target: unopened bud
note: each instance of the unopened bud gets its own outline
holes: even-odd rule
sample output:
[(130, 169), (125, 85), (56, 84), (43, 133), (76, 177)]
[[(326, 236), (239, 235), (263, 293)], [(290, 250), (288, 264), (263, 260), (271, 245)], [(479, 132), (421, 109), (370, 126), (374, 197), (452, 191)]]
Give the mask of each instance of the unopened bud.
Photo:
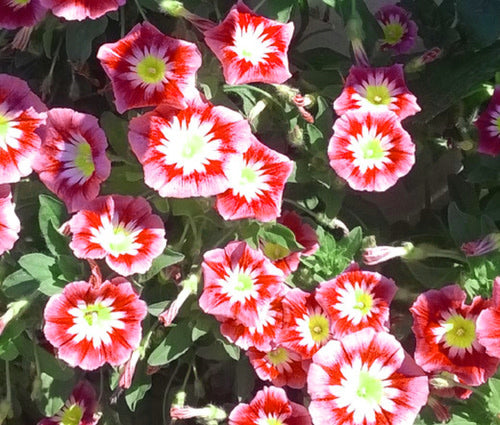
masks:
[(182, 2), (174, 0), (164, 0), (160, 2), (159, 6), (161, 11), (170, 15), (177, 18), (180, 17), (184, 17), (187, 11), (186, 10)]

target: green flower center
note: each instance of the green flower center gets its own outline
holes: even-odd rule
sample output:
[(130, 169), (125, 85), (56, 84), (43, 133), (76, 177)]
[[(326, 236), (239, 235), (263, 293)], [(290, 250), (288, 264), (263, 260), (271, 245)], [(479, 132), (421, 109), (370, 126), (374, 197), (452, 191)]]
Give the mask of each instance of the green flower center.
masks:
[(73, 404), (68, 408), (64, 411), (61, 420), (61, 425), (79, 425), (81, 420), (83, 416), (83, 409), (77, 404)]
[(192, 135), (184, 145), (182, 149), (182, 157), (186, 159), (191, 159), (201, 152), (205, 144), (203, 137), (198, 135)]
[(95, 326), (93, 325), (99, 326), (100, 323), (105, 322), (111, 320), (111, 314), (112, 310), (108, 307), (104, 306), (100, 303), (95, 304), (91, 304), (86, 306), (83, 310), (83, 316), (89, 326)]
[[(497, 118), (495, 123), (498, 131), (500, 134), (500, 117)], [(1, 116), (0, 119), (0, 136), (2, 135), (1, 130)]]
[(467, 348), (471, 347), (476, 338), (476, 328), (475, 324), (471, 319), (467, 319), (460, 315), (453, 315), (446, 321), (444, 325), (447, 330), (445, 334), (445, 338), (448, 345), (460, 348)]
[(278, 419), (274, 418), (267, 418), (266, 423), (266, 425), (283, 425), (283, 422)]
[(322, 342), (328, 338), (329, 334), (329, 324), (328, 320), (324, 315), (318, 314), (312, 314), (309, 319), (309, 328), (311, 335), (312, 339), (316, 342)]
[(166, 65), (164, 61), (157, 57), (150, 55), (148, 55), (141, 60), (137, 65), (136, 70), (139, 76), (145, 83), (152, 84), (160, 82), (164, 78), (166, 70)]
[(255, 183), (257, 181), (258, 177), (257, 173), (249, 167), (242, 168), (240, 184), (242, 185), (251, 184)]
[(373, 138), (363, 144), (361, 147), (363, 158), (366, 159), (379, 160), (384, 158), (385, 152), (379, 139)]
[(113, 229), (113, 233), (112, 238), (109, 243), (110, 250), (117, 253), (123, 252), (127, 251), (130, 247), (132, 243), (130, 236), (130, 233), (121, 227), (117, 227)]
[(371, 404), (380, 404), (383, 394), (383, 387), (382, 382), (365, 371), (361, 371), (359, 377), (358, 387), (356, 392), (357, 396), (364, 399)]
[(77, 149), (77, 153), (74, 162), (75, 166), (82, 172), (85, 177), (90, 177), (93, 173), (95, 169), (95, 165), (93, 161), (91, 147), (89, 143), (84, 141), (78, 144)]
[(393, 45), (399, 42), (402, 38), (404, 34), (404, 29), (401, 24), (397, 23), (391, 23), (384, 26), (383, 27), (384, 37), (384, 41), (389, 44)]
[(250, 276), (246, 275), (248, 274), (240, 273), (237, 278), (236, 284), (234, 288), (235, 290), (244, 292), (249, 291), (253, 288), (253, 280)]
[(6, 138), (8, 132), (10, 128), (10, 120), (4, 116), (0, 115), (0, 138)]
[(391, 100), (391, 95), (390, 97), (389, 89), (384, 85), (368, 85), (366, 88), (366, 99), (373, 104), (378, 105), (386, 105), (390, 104)]
[(356, 290), (355, 291), (355, 298), (356, 304), (355, 302), (354, 308), (357, 309), (364, 315), (368, 314), (370, 312), (373, 305), (373, 298), (370, 294), (358, 289)]
[(288, 352), (285, 348), (280, 347), (268, 353), (267, 352), (267, 357), (271, 363), (275, 366), (276, 366), (283, 363), (287, 361), (289, 357)]
[(265, 256), (274, 261), (285, 257), (290, 253), (289, 249), (281, 245), (273, 243), (268, 242), (264, 242), (263, 252)]

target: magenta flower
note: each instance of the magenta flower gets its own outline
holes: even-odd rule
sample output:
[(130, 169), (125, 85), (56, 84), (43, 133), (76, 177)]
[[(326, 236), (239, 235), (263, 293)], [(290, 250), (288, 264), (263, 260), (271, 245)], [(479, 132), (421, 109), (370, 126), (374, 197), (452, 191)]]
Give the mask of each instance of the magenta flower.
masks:
[(478, 152), (496, 157), (500, 152), (500, 86), (496, 86), (493, 95), (486, 109), (481, 114), (475, 123), (479, 133), (479, 141)]
[(198, 101), (189, 103), (187, 108), (180, 110), (164, 107), (158, 108), (154, 111), (133, 119), (130, 124), (129, 140), (133, 151), (143, 166), (146, 184), (159, 192), (160, 196), (181, 198), (201, 196), (212, 196), (226, 191), (230, 185), (228, 177), (230, 160), (234, 155), (240, 157), (248, 148), (252, 139), (251, 129), (248, 123), (240, 114), (222, 106), (214, 106), (208, 103)]
[(83, 281), (71, 282), (65, 286), (62, 293), (52, 296), (47, 303), (44, 312), (45, 325), (43, 330), (46, 338), (52, 345), (58, 349), (58, 357), (65, 361), (72, 367), (78, 366), (86, 370), (94, 370), (106, 363), (116, 366), (120, 365), (127, 361), (132, 353), (139, 345), (141, 337), (141, 322), (147, 314), (146, 303), (142, 301), (134, 291), (130, 283), (120, 277), (104, 282), (95, 288), (91, 283)]
[(346, 113), (336, 121), (333, 128), (334, 133), (329, 142), (328, 151), (331, 166), (339, 176), (346, 180), (351, 188), (362, 191), (384, 191), (393, 186), (399, 178), (406, 175), (412, 167), (415, 161), (415, 146), (412, 142), (410, 136), (402, 127), (396, 115), (390, 111), (376, 113), (360, 111), (351, 111)]
[(259, 425), (263, 424), (276, 425), (282, 424), (291, 425), (311, 425), (311, 420), (306, 408), (293, 402), (289, 401), (283, 389), (270, 386), (258, 391), (254, 398), (249, 404), (241, 403), (232, 410), (229, 417), (229, 425)]
[(405, 425), (413, 423), (421, 407), (426, 403), (428, 395), (428, 380), (424, 373), (404, 351), (399, 342), (389, 333), (376, 333), (370, 328), (349, 335), (338, 341), (331, 341), (317, 352), (310, 367), (308, 377), (308, 390), (312, 400), (309, 408), (314, 424), (373, 425), (385, 424), (389, 425)]
[(54, 416), (50, 418), (45, 418), (38, 422), (38, 425), (96, 425), (99, 421), (100, 415), (97, 411), (98, 404), (96, 391), (91, 384), (86, 381), (80, 381), (74, 388), (69, 398), (61, 410)]
[(41, 125), (45, 123), (45, 113), (46, 107), (36, 95), (32, 93), (27, 84), (22, 79), (5, 74), (0, 74), (0, 183), (15, 183), (32, 172), (32, 164), (35, 156), (40, 147), (41, 141), (39, 136), (35, 131)]
[(480, 385), (495, 373), (500, 362), (500, 358), (495, 358), (487, 354), (485, 348), (478, 339), (476, 320), (481, 312), (490, 307), (490, 302), (476, 296), (470, 305), (465, 305), (466, 293), (457, 285), (450, 285), (438, 290), (430, 290), (420, 295), (414, 303), (410, 310), (414, 320), (412, 329), (416, 337), (415, 360), (427, 373), (445, 371), (456, 375), (460, 381), (468, 385)]
[(406, 53), (414, 46), (418, 29), (416, 23), (410, 19), (411, 14), (401, 7), (393, 5), (385, 5), (376, 14), (375, 16), (382, 28), (384, 35), (382, 42), (382, 49), (392, 49), (398, 53)]
[(320, 283), (316, 291), (316, 299), (331, 319), (331, 331), (334, 338), (339, 339), (348, 334), (367, 328), (371, 328), (378, 332), (389, 331), (388, 325), (389, 317), (389, 307), (397, 289), (394, 281), (374, 272), (358, 270), (353, 270), (342, 273), (334, 279)]
[(227, 166), (227, 175), (231, 187), (225, 192), (217, 196), (216, 209), (225, 220), (232, 220), (246, 218), (255, 218), (261, 221), (270, 221), (276, 219), (280, 214), (282, 198), (285, 183), (293, 169), (293, 162), (287, 157), (269, 148), (252, 136), (252, 143), (246, 152), (242, 155), (232, 157)]
[(117, 195), (98, 197), (86, 207), (73, 216), (69, 222), (70, 231), (72, 235), (70, 246), (77, 258), (92, 259), (104, 258), (109, 267), (121, 275), (126, 276), (136, 273), (144, 273), (151, 267), (153, 259), (160, 255), (165, 248), (166, 244), (164, 225), (160, 217), (151, 213), (151, 208), (145, 198)]
[(121, 6), (125, 4), (126, 0), (40, 0), (44, 7), (50, 9), (55, 16), (63, 18), (67, 20), (76, 20), (81, 21), (88, 18), (93, 19), (100, 18), (108, 12), (117, 10)]
[(421, 110), (416, 102), (416, 98), (408, 89), (405, 83), (403, 71), (403, 66), (398, 63), (389, 67), (371, 68), (352, 66), (346, 80), (344, 88), (341, 94), (334, 102), (334, 109), (338, 115), (342, 115), (351, 110), (362, 109), (369, 111), (391, 111), (395, 113), (400, 120), (413, 115)]
[(228, 84), (240, 84), (258, 82), (281, 84), (291, 77), (288, 67), (287, 51), (294, 31), (294, 23), (283, 24), (255, 14), (240, 0), (231, 10), (225, 20), (217, 26), (205, 31), (205, 40), (207, 44), (221, 62), (225, 79)]
[(30, 27), (41, 21), (45, 16), (47, 8), (41, 5), (41, 0), (0, 0), (0, 28), (9, 29), (13, 29), (21, 27)]
[(278, 346), (267, 352), (258, 350), (252, 347), (246, 353), (258, 377), (264, 381), (271, 381), (273, 385), (281, 387), (286, 385), (292, 388), (300, 389), (305, 386), (307, 378), (308, 361), (304, 361), (299, 354), (281, 346)]
[(201, 64), (201, 55), (195, 44), (185, 41), (166, 36), (150, 23), (138, 24), (122, 39), (114, 43), (103, 44), (98, 51), (97, 56), (112, 83), (117, 111), (121, 113), (129, 109), (147, 106), (156, 106), (162, 103), (168, 103), (175, 107), (184, 108), (187, 100), (197, 97), (198, 93), (195, 87), (195, 74)]
[(19, 219), (15, 213), (15, 206), (12, 201), (12, 196), (10, 186), (6, 184), (2, 184), (0, 187), (0, 255), (13, 248), (14, 244), (18, 239), (21, 228)]
[(259, 319), (259, 311), (268, 307), (282, 288), (284, 277), (281, 271), (277, 268), (259, 251), (254, 250), (244, 242), (231, 242), (223, 249), (216, 249), (209, 251), (204, 254), (202, 266), (204, 282), (204, 289), (199, 299), (199, 305), (204, 312), (214, 315), (220, 320), (231, 319), (236, 319), (246, 326), (254, 326)]
[(463, 243), (460, 248), (463, 253), (468, 257), (481, 256), (497, 250), (500, 248), (500, 233), (492, 233), (487, 235), (480, 239)]
[(477, 319), (476, 326), (477, 334), (479, 342), (485, 347), (487, 354), (500, 359), (500, 277), (497, 277), (494, 281), (493, 288), (492, 305), (480, 313)]
[(105, 153), (108, 144), (103, 130), (99, 127), (97, 119), (90, 115), (77, 112), (70, 109), (56, 108), (49, 111), (47, 115), (47, 124), (44, 128), (44, 134), (41, 148), (32, 167), (39, 175), (40, 180), (53, 192), (64, 201), (69, 211), (74, 212), (84, 207), (99, 194), (100, 183), (110, 175), (111, 164)]

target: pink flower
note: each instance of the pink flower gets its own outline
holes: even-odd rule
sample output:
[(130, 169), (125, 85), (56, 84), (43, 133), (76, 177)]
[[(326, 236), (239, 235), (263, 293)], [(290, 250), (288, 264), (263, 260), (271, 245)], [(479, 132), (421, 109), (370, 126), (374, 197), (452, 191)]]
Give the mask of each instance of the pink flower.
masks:
[(259, 82), (281, 84), (291, 77), (288, 67), (287, 51), (294, 31), (293, 23), (284, 24), (256, 15), (240, 0), (231, 10), (225, 20), (217, 26), (205, 32), (205, 40), (207, 44), (221, 62), (225, 79), (228, 84), (241, 84), (253, 82)]
[(465, 305), (466, 293), (457, 285), (450, 285), (438, 290), (430, 290), (420, 295), (414, 303), (410, 310), (414, 320), (412, 329), (416, 337), (415, 361), (427, 372), (435, 372), (444, 371), (454, 374), (465, 384), (475, 386), (483, 383), (496, 372), (500, 359), (492, 357), (486, 353), (485, 348), (478, 339), (476, 320), (481, 312), (490, 306), (489, 301), (484, 300), (480, 297), (475, 297), (470, 305)]
[(41, 181), (53, 192), (64, 201), (69, 211), (73, 212), (84, 207), (98, 195), (101, 182), (105, 180), (110, 174), (111, 164), (105, 153), (107, 146), (106, 136), (99, 126), (96, 118), (90, 115), (77, 112), (70, 109), (56, 108), (49, 111), (47, 115), (47, 124), (44, 128), (44, 134), (41, 148), (32, 167), (39, 175)]
[(478, 152), (496, 157), (500, 152), (500, 86), (496, 86), (493, 95), (486, 109), (481, 114), (475, 123), (479, 133), (479, 141)]
[(120, 365), (129, 359), (131, 354), (139, 345), (141, 337), (141, 322), (147, 314), (146, 304), (137, 295), (128, 281), (121, 277), (104, 282), (95, 288), (91, 283), (83, 281), (71, 282), (65, 286), (62, 293), (52, 296), (47, 303), (44, 312), (44, 334), (48, 341), (58, 349), (58, 357), (64, 360), (72, 367), (79, 367), (86, 370), (94, 370), (107, 363), (115, 366)]
[(394, 258), (400, 257), (404, 257), (410, 253), (414, 248), (413, 244), (407, 242), (400, 246), (379, 246), (369, 247), (364, 249), (362, 255), (363, 259), (363, 263), (367, 265), (374, 265), (382, 263)]
[(308, 362), (303, 360), (299, 354), (281, 346), (279, 346), (267, 352), (258, 350), (252, 347), (246, 353), (250, 362), (254, 368), (257, 375), (261, 380), (267, 381), (271, 381), (273, 385), (282, 387), (286, 385), (292, 388), (300, 389), (304, 387), (306, 383), (307, 377)]
[(416, 98), (408, 89), (405, 83), (402, 65), (396, 64), (389, 67), (371, 68), (352, 66), (345, 83), (345, 86), (341, 94), (334, 102), (334, 109), (338, 115), (342, 115), (350, 110), (361, 109), (374, 112), (385, 111), (391, 111), (395, 113), (400, 120), (413, 115), (421, 110), (416, 102)]
[(256, 138), (252, 137), (253, 142), (243, 155), (232, 157), (228, 164), (227, 176), (231, 187), (225, 192), (217, 196), (216, 209), (225, 220), (232, 220), (244, 218), (255, 218), (261, 221), (270, 221), (276, 219), (280, 214), (282, 198), (285, 183), (293, 169), (293, 162), (287, 157), (271, 149), (259, 142)]
[(397, 289), (394, 281), (377, 273), (359, 270), (354, 270), (342, 273), (334, 279), (320, 283), (316, 291), (316, 299), (331, 319), (331, 330), (334, 338), (339, 339), (348, 334), (367, 328), (371, 328), (378, 332), (388, 331), (389, 307)]
[(306, 408), (293, 402), (289, 401), (283, 389), (270, 386), (258, 391), (254, 398), (249, 404), (241, 403), (232, 410), (229, 417), (229, 425), (258, 425), (263, 424), (276, 425), (280, 424), (295, 425), (311, 425), (311, 420)]
[(111, 269), (124, 276), (136, 273), (145, 273), (151, 266), (153, 259), (162, 253), (166, 245), (164, 225), (160, 217), (151, 213), (151, 208), (145, 198), (117, 195), (98, 197), (86, 207), (73, 216), (69, 222), (70, 231), (72, 235), (70, 246), (77, 258), (96, 259), (105, 258), (106, 262)]
[(15, 183), (32, 172), (32, 164), (35, 156), (40, 147), (41, 141), (39, 135), (34, 131), (45, 122), (45, 113), (46, 107), (36, 95), (32, 93), (27, 84), (22, 79), (5, 74), (0, 74), (0, 183)]
[(330, 330), (331, 326), (331, 319), (328, 315), (317, 302), (313, 293), (308, 293), (298, 288), (295, 288), (287, 292), (282, 302), (283, 306), (283, 321), (284, 325), (278, 339), (279, 344), (288, 349), (298, 353), (305, 359), (309, 359), (323, 346), (332, 338)]
[(334, 134), (329, 141), (328, 152), (331, 166), (339, 176), (346, 180), (350, 187), (356, 190), (373, 191), (385, 191), (396, 183), (399, 178), (406, 175), (412, 167), (415, 161), (415, 146), (412, 142), (410, 136), (402, 127), (396, 115), (390, 111), (380, 112), (348, 111), (336, 121), (333, 128)]
[(428, 395), (428, 379), (422, 371), (404, 351), (399, 342), (389, 333), (377, 333), (370, 329), (366, 329), (349, 335), (338, 341), (331, 341), (317, 352), (310, 367), (308, 377), (308, 390), (312, 400), (309, 408), (314, 424), (373, 425), (385, 424), (396, 425), (405, 425), (413, 423), (421, 407), (426, 403)]
[(199, 305), (204, 312), (214, 315), (220, 320), (231, 319), (236, 319), (246, 326), (253, 326), (259, 319), (259, 311), (268, 307), (282, 287), (284, 278), (282, 272), (274, 266), (262, 253), (251, 248), (244, 242), (231, 242), (223, 249), (216, 249), (209, 251), (204, 254), (202, 266), (204, 282), (204, 289), (199, 299)]
[(108, 12), (117, 10), (121, 6), (125, 4), (126, 0), (40, 0), (44, 7), (50, 9), (55, 16), (63, 18), (67, 20), (76, 20), (81, 21), (88, 18), (93, 19), (99, 18)]
[(222, 106), (213, 106), (209, 102), (189, 102), (187, 108), (180, 110), (163, 107), (132, 120), (130, 126), (129, 139), (133, 151), (143, 166), (146, 184), (159, 192), (160, 196), (183, 198), (201, 196), (212, 196), (226, 191), (230, 185), (228, 178), (229, 160), (238, 153), (238, 157), (249, 148), (252, 138), (251, 130), (248, 123), (240, 114)]
[(50, 418), (45, 418), (38, 422), (38, 425), (95, 425), (99, 422), (100, 414), (96, 412), (98, 405), (96, 392), (91, 384), (86, 381), (80, 381), (74, 388), (69, 399), (66, 402), (62, 409), (54, 416)]
[(480, 313), (477, 319), (476, 325), (478, 340), (485, 348), (488, 355), (493, 356), (500, 359), (500, 277), (497, 277), (494, 281), (493, 288), (492, 305)]
[(150, 23), (138, 24), (122, 39), (114, 43), (103, 44), (98, 51), (97, 56), (112, 83), (117, 111), (121, 113), (129, 109), (147, 106), (156, 106), (165, 102), (175, 107), (184, 108), (187, 100), (197, 97), (198, 93), (195, 87), (195, 74), (201, 64), (201, 55), (195, 44), (166, 36)]
[(494, 251), (498, 250), (500, 247), (500, 233), (491, 233), (480, 239), (463, 243), (460, 248), (463, 253), (468, 257), (481, 256)]
[(0, 0), (0, 28), (9, 29), (13, 29), (21, 27), (30, 27), (41, 21), (45, 16), (47, 9), (41, 5), (41, 0)]
[(0, 187), (0, 255), (9, 250), (12, 249), (19, 236), (18, 235), (21, 229), (20, 223), (19, 219), (15, 213), (15, 206), (12, 201), (12, 196), (9, 185), (5, 184), (1, 184)]
[(375, 16), (382, 28), (384, 35), (382, 46), (382, 49), (392, 49), (399, 53), (406, 53), (414, 46), (418, 28), (414, 21), (411, 20), (409, 12), (402, 8), (394, 5), (385, 5), (376, 14)]

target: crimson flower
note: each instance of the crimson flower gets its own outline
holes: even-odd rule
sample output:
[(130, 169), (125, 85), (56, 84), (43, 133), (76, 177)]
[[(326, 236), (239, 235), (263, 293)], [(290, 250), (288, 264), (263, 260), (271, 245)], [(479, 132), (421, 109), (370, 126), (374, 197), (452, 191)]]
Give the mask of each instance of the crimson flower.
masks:
[(382, 28), (384, 35), (382, 42), (382, 49), (392, 49), (398, 53), (404, 53), (409, 51), (414, 46), (418, 28), (414, 21), (411, 20), (409, 12), (402, 8), (394, 5), (385, 5), (377, 12), (375, 16)]
[(339, 339), (346, 335), (369, 327), (377, 331), (388, 331), (389, 307), (397, 289), (394, 281), (374, 272), (351, 269), (328, 281), (320, 283), (316, 291), (316, 299), (331, 319), (331, 330), (334, 338)]
[(232, 220), (246, 218), (255, 218), (261, 221), (270, 221), (276, 219), (280, 214), (282, 198), (285, 183), (293, 169), (293, 162), (287, 157), (267, 147), (252, 136), (252, 143), (243, 155), (233, 156), (227, 165), (227, 175), (231, 187), (225, 192), (217, 196), (216, 209), (225, 220)]
[(20, 221), (15, 212), (15, 206), (12, 201), (12, 196), (10, 186), (6, 184), (2, 184), (0, 187), (0, 255), (9, 250), (12, 249), (19, 236), (18, 235), (21, 229)]
[(406, 175), (412, 167), (415, 161), (415, 146), (412, 142), (410, 136), (401, 126), (400, 122), (395, 114), (389, 111), (381, 112), (355, 111), (348, 111), (336, 121), (333, 128), (334, 133), (329, 142), (328, 151), (331, 166), (339, 176), (346, 180), (350, 187), (356, 190), (371, 191), (384, 191), (393, 186), (399, 178)]
[(45, 325), (43, 330), (46, 338), (52, 345), (58, 349), (58, 357), (65, 361), (72, 367), (78, 366), (86, 370), (94, 370), (106, 363), (116, 366), (121, 364), (128, 360), (133, 350), (139, 346), (141, 335), (141, 322), (147, 314), (146, 303), (142, 301), (134, 291), (130, 283), (123, 278), (119, 277), (103, 283), (96, 287), (85, 281), (71, 282), (65, 286), (62, 293), (52, 296), (47, 303), (44, 312)]
[[(488, 355), (485, 348), (478, 339), (476, 320), (482, 311), (490, 307), (490, 302), (476, 296), (470, 305), (465, 304), (466, 294), (458, 285), (450, 285), (438, 290), (430, 290), (420, 295), (410, 309), (414, 320), (412, 329), (416, 337), (415, 360), (427, 373), (445, 371), (456, 375), (463, 384), (476, 386), (483, 383), (496, 372), (500, 359)], [(493, 325), (489, 322), (487, 326)]]
[(294, 31), (293, 23), (284, 24), (255, 14), (240, 0), (231, 10), (223, 22), (217, 26), (204, 32), (205, 42), (221, 62), (225, 79), (228, 84), (243, 84), (251, 82), (259, 82), (281, 84), (291, 77), (288, 67), (287, 51)]
[(475, 123), (479, 133), (479, 141), (478, 152), (496, 157), (500, 152), (500, 86), (497, 86), (494, 91), (493, 95), (486, 109), (481, 114)]
[(391, 335), (385, 332), (377, 333), (371, 329), (364, 330), (348, 335), (339, 341), (332, 340), (315, 354), (308, 375), (308, 391), (312, 399), (309, 409), (314, 424), (373, 425), (405, 425), (413, 423), (421, 407), (426, 403), (429, 391), (427, 376), (404, 351), (399, 342)]
[(229, 417), (229, 425), (259, 425), (263, 424), (270, 425), (311, 425), (311, 420), (306, 408), (293, 402), (289, 401), (283, 389), (271, 386), (265, 387), (257, 393), (253, 399), (249, 404), (241, 403), (232, 410)]
[(164, 225), (160, 217), (151, 213), (151, 208), (145, 198), (117, 195), (98, 197), (70, 219), (69, 225), (72, 236), (70, 247), (77, 258), (92, 259), (105, 258), (106, 262), (111, 269), (124, 276), (136, 273), (144, 273), (151, 267), (153, 259), (162, 253), (166, 245)]
[(32, 172), (32, 164), (35, 156), (40, 147), (41, 141), (39, 135), (35, 132), (45, 121), (45, 113), (46, 107), (36, 95), (32, 93), (26, 82), (18, 78), (5, 74), (0, 74), (0, 183), (15, 183)]
[(168, 103), (176, 107), (182, 108), (186, 106), (186, 100), (193, 99), (199, 95), (195, 87), (195, 74), (201, 64), (201, 55), (195, 44), (185, 41), (166, 36), (150, 23), (146, 22), (142, 24), (137, 24), (125, 37), (114, 43), (103, 44), (98, 51), (97, 56), (112, 83), (117, 111), (121, 113), (129, 109), (147, 106), (156, 106), (162, 103)]
[(389, 67), (369, 68), (352, 66), (341, 94), (334, 102), (334, 108), (337, 114), (341, 115), (351, 110), (360, 109), (371, 111), (391, 111), (395, 113), (400, 120), (413, 115), (421, 110), (416, 102), (416, 98), (408, 89), (405, 83), (403, 71), (403, 66), (400, 64), (396, 64)]
[(41, 0), (0, 0), (0, 28), (9, 29), (14, 29), (20, 27), (30, 27), (42, 20), (46, 13), (47, 8), (41, 5)]
[(110, 174), (111, 164), (105, 153), (108, 144), (103, 130), (99, 127), (97, 119), (90, 115), (77, 112), (70, 109), (56, 108), (49, 111), (47, 115), (47, 123), (44, 129), (44, 134), (41, 148), (32, 167), (38, 173), (41, 180), (48, 188), (64, 201), (69, 211), (73, 212), (84, 207), (98, 195), (101, 182), (105, 180)]
[(63, 18), (67, 20), (76, 20), (81, 21), (88, 18), (93, 19), (100, 18), (108, 12), (117, 10), (121, 6), (125, 4), (126, 0), (40, 0), (44, 7), (50, 9), (55, 16)]
[(154, 111), (133, 119), (130, 124), (129, 140), (133, 151), (143, 166), (146, 184), (159, 192), (160, 196), (181, 198), (201, 196), (211, 196), (224, 192), (229, 188), (228, 169), (230, 159), (238, 153), (239, 157), (250, 145), (252, 136), (249, 124), (240, 114), (222, 106), (213, 106), (209, 102), (189, 102), (187, 108), (181, 110), (165, 107), (158, 108)]
[(476, 325), (478, 340), (485, 348), (488, 355), (493, 356), (500, 359), (500, 277), (497, 277), (494, 282), (493, 286), (492, 305), (480, 313), (477, 319)]

